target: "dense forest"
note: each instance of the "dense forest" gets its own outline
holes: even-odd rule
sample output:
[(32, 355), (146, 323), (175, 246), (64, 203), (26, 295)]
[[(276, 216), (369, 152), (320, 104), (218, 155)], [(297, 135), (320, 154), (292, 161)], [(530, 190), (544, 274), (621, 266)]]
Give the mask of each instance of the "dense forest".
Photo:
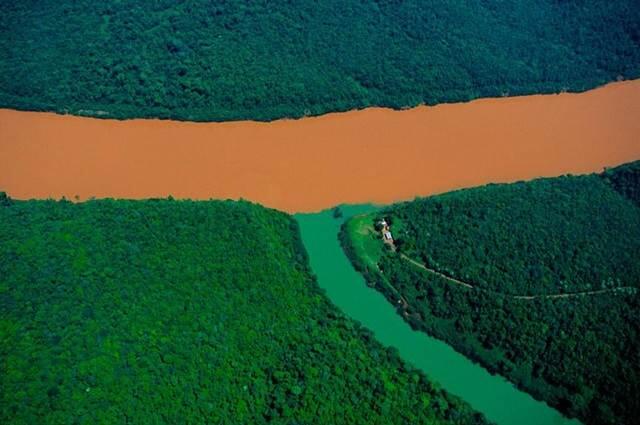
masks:
[(139, 1), (28, 0), (0, 3), (0, 107), (68, 113), (114, 118), (153, 117), (193, 120), (270, 119), (305, 116), (377, 105), (398, 108), (417, 105), (462, 101), (482, 97), (585, 90), (610, 81), (640, 77), (640, 3), (636, 0), (502, 0), (423, 1), (413, 0), (312, 1), (174, 0)]
[(0, 424), (214, 423), (219, 424), (385, 424), (389, 423), (480, 424), (485, 420), (465, 404), (432, 385), (422, 373), (401, 362), (396, 352), (378, 345), (370, 333), (342, 315), (324, 296), (311, 275), (296, 223), (290, 216), (245, 202), (220, 201), (200, 202), (164, 200), (132, 201), (105, 200), (74, 204), (67, 201), (14, 201), (0, 193)]
[(410, 203), (394, 210), (393, 219), (399, 220), (401, 233), (396, 232), (397, 244), (403, 253), (447, 275), (470, 283), (479, 288), (510, 294), (528, 295), (577, 292), (604, 288), (612, 285), (623, 286), (636, 285), (640, 280), (640, 213), (630, 202), (607, 185), (599, 176), (545, 178), (532, 183), (521, 182), (509, 185), (493, 185), (450, 193)]
[[(493, 371), (504, 375), (525, 390), (589, 424), (634, 424), (640, 414), (640, 369), (640, 217), (637, 195), (640, 161), (593, 175), (569, 176), (468, 189), (394, 205), (378, 213), (347, 222), (340, 233), (343, 246), (357, 269), (398, 308), (399, 312), (413, 327), (440, 338)], [(395, 250), (383, 242), (374, 226), (383, 217), (390, 222), (395, 241)]]
[(606, 169), (602, 176), (606, 182), (612, 186), (617, 191), (640, 207), (640, 160), (611, 169)]

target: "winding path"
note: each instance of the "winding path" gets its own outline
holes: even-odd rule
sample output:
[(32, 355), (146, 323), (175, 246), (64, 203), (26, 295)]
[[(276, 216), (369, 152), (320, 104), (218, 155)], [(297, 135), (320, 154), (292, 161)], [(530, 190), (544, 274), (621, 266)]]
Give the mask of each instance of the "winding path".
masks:
[[(568, 293), (541, 295), (516, 295), (502, 294), (514, 299), (525, 300), (531, 300), (543, 298), (548, 299), (568, 298), (572, 297), (594, 295), (625, 290), (630, 290), (637, 291), (637, 287), (627, 286), (614, 288)], [(403, 254), (399, 254), (401, 258), (422, 269), (430, 273), (438, 276), (452, 283), (471, 289), (487, 292), (494, 292), (478, 288), (475, 286), (457, 279), (448, 276), (442, 273), (430, 268), (419, 262)]]

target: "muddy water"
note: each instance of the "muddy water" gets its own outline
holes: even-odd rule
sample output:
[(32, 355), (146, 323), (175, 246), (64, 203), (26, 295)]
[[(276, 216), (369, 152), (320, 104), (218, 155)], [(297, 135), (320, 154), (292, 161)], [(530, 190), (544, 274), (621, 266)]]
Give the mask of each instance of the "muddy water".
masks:
[(172, 195), (179, 198), (243, 198), (291, 212), (315, 211), (340, 203), (387, 203), (460, 187), (569, 173), (584, 173), (640, 158), (640, 80), (613, 84), (585, 93), (480, 100), (468, 103), (394, 111), (377, 108), (292, 121), (284, 120), (273, 122), (190, 123), (154, 120), (103, 120), (51, 114), (0, 110), (0, 188), (16, 198), (101, 197), (143, 198)]

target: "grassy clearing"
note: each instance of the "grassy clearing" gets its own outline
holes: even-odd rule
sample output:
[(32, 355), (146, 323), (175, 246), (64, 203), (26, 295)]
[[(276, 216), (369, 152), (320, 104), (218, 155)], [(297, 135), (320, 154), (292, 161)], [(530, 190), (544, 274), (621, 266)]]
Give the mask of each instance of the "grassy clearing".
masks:
[(373, 225), (374, 217), (372, 214), (365, 214), (354, 217), (346, 223), (346, 229), (350, 239), (353, 241), (353, 247), (358, 257), (368, 266), (376, 267), (383, 252), (383, 242), (379, 233), (375, 230)]

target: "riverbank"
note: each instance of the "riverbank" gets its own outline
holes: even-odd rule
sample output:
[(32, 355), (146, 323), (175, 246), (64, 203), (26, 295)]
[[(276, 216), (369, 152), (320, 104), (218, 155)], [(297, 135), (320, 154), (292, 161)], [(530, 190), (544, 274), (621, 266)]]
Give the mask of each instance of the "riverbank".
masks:
[(355, 215), (375, 211), (375, 207), (368, 205), (351, 205), (340, 207), (344, 217), (336, 219), (330, 210), (314, 214), (302, 214), (295, 216), (299, 223), (303, 242), (309, 254), (312, 269), (317, 276), (318, 282), (335, 305), (348, 315), (373, 332), (376, 339), (385, 345), (396, 348), (403, 359), (420, 369), (437, 382), (446, 390), (464, 399), (475, 409), (485, 414), (488, 419), (498, 424), (543, 425), (580, 424), (575, 420), (569, 420), (544, 403), (535, 400), (498, 375), (493, 375), (446, 344), (421, 332), (412, 330), (380, 292), (367, 286), (363, 277), (352, 266), (341, 247), (337, 236), (343, 221)]
[(0, 109), (0, 187), (15, 198), (133, 198), (166, 197), (201, 199), (220, 198), (247, 199), (290, 212), (314, 212), (341, 203), (389, 203), (463, 187), (569, 173), (586, 173), (640, 158), (640, 120), (640, 80), (612, 84), (581, 94), (540, 95), (481, 100), (398, 111), (376, 108), (298, 120), (284, 120), (267, 123), (250, 122), (196, 123), (153, 120), (119, 121)]
[[(605, 173), (537, 180), (509, 185), (489, 185), (387, 206), (381, 211), (356, 217), (344, 226), (340, 238), (347, 255), (369, 284), (381, 292), (412, 327), (448, 343), (457, 350), (490, 370), (506, 377), (520, 388), (569, 415), (578, 417), (590, 424), (631, 423), (639, 406), (632, 395), (639, 378), (633, 374), (637, 363), (639, 341), (633, 330), (637, 325), (639, 263), (636, 253), (640, 252), (638, 199), (634, 191), (639, 181), (640, 161), (609, 170)], [(395, 249), (385, 248), (379, 230), (382, 217), (395, 238)]]

